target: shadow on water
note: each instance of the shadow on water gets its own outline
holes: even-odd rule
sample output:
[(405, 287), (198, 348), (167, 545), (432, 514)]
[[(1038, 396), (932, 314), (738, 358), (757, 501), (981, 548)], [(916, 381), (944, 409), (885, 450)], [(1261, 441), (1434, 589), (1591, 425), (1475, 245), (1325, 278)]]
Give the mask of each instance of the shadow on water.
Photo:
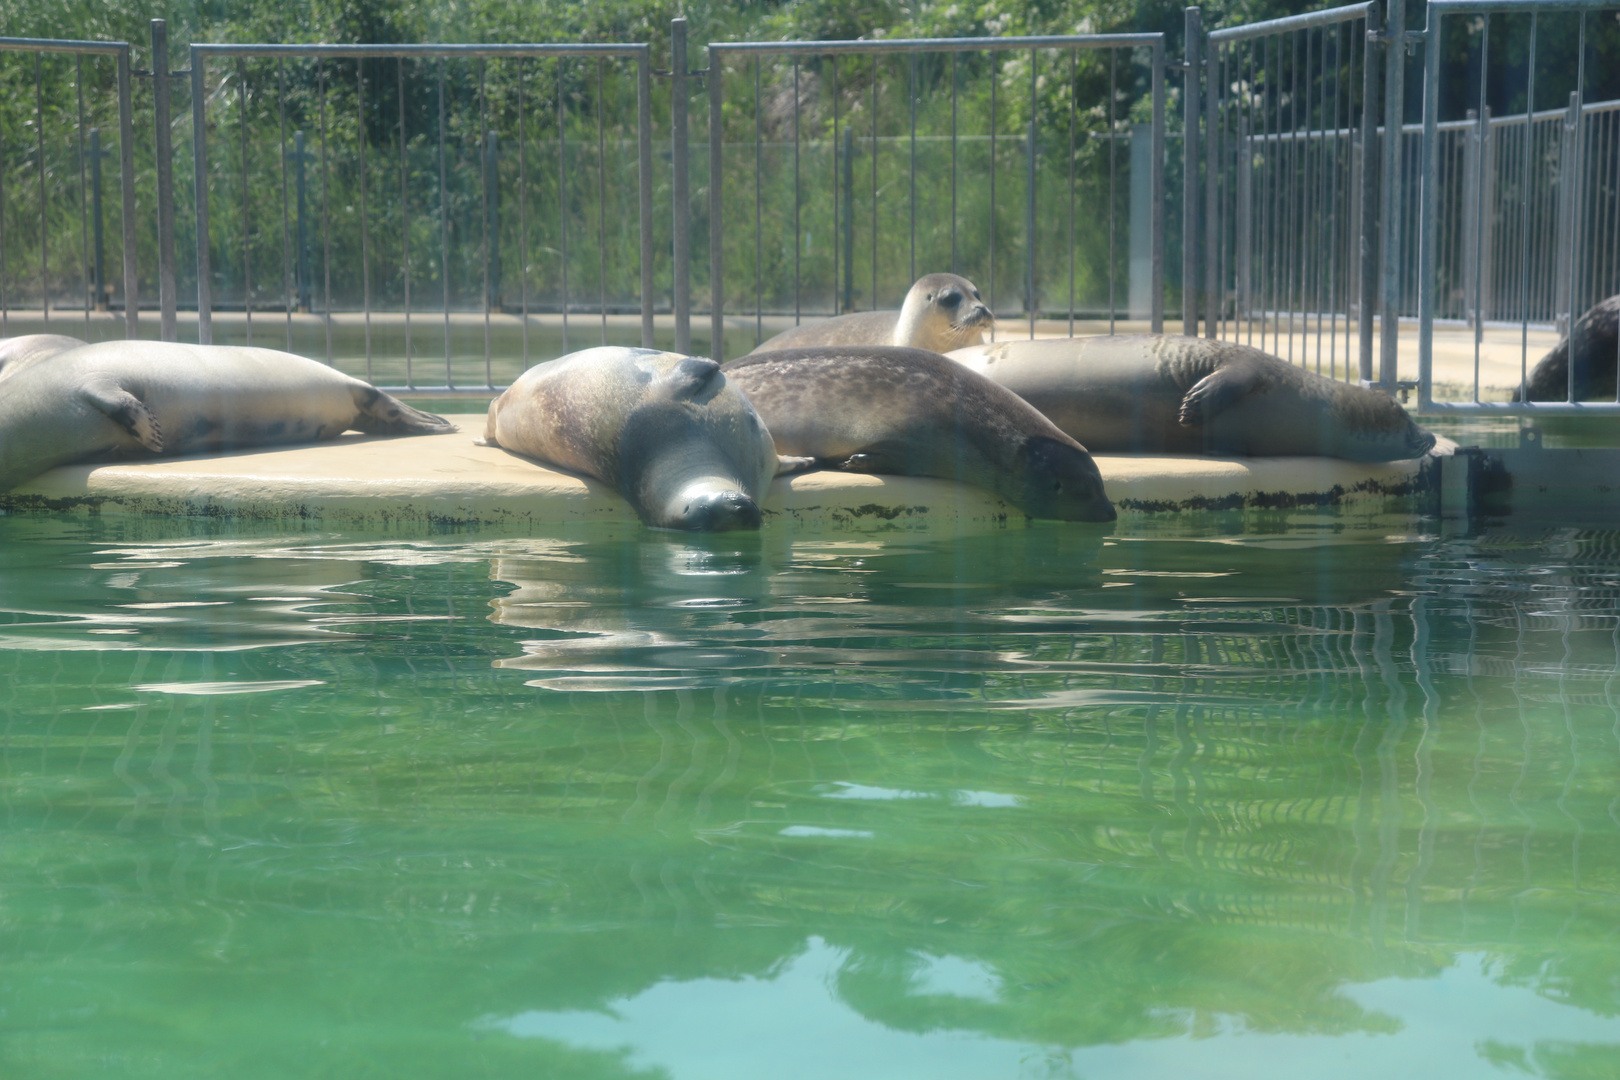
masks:
[(1620, 1064), (1620, 880), (1620, 538), (1576, 525), (1440, 536), (1430, 522), (1347, 529), (1338, 518), (1211, 517), (1107, 533), (1043, 526), (968, 534), (683, 536), (623, 527), (429, 537), (0, 517), (0, 810), (5, 820), (0, 1057), (10, 1074), (241, 1075), (872, 1077), (1611, 1075)]

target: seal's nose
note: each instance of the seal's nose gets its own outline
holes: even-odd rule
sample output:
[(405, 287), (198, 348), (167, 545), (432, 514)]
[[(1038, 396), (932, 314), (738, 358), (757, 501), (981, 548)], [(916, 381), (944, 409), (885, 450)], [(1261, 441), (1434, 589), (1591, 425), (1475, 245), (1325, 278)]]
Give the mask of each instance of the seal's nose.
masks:
[(746, 495), (737, 491), (720, 491), (696, 496), (687, 504), (683, 515), (686, 528), (695, 531), (709, 531), (756, 530), (761, 526), (762, 515), (757, 503)]

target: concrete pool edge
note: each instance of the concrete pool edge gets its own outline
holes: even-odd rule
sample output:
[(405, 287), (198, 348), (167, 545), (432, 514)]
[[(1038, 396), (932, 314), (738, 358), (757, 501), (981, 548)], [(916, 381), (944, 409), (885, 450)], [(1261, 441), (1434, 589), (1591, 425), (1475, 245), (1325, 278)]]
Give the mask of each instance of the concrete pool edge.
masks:
[[(482, 416), (455, 416), (463, 430), (451, 435), (387, 438), (350, 433), (330, 442), (198, 456), (74, 464), (54, 469), (0, 496), (0, 512), (152, 515), (251, 520), (298, 520), (373, 526), (547, 525), (581, 521), (635, 521), (630, 508), (609, 488), (472, 441), (482, 426)], [(1142, 456), (1097, 456), (1109, 495), (1122, 514), (1326, 507), (1396, 499), (1415, 512), (1437, 487), (1436, 459), (1367, 464), (1322, 458), (1219, 459)], [(1003, 524), (1024, 519), (1020, 512), (987, 491), (941, 480), (821, 471), (776, 479), (763, 502), (766, 520), (832, 526), (898, 526), (926, 522)]]

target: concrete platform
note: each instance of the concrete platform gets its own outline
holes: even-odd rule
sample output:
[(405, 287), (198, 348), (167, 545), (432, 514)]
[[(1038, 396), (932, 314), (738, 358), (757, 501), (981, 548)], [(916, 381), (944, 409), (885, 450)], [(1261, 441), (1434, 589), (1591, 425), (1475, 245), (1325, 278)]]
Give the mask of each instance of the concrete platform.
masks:
[[(603, 485), (558, 472), (502, 450), (473, 444), (484, 423), (482, 414), (452, 416), (463, 430), (453, 435), (386, 438), (351, 433), (323, 444), (222, 454), (60, 467), (0, 496), (0, 512), (17, 513), (146, 514), (316, 521), (353, 526), (549, 525), (577, 521), (635, 521), (633, 513), (619, 495)], [(1356, 503), (1371, 511), (1421, 507), (1418, 497), (1434, 490), (1437, 473), (1433, 459), (1370, 465), (1319, 458), (1226, 459), (1117, 456), (1097, 458), (1109, 494), (1123, 515), (1219, 509), (1312, 507)], [(1023, 521), (1023, 514), (987, 491), (941, 480), (817, 472), (776, 480), (764, 502), (767, 520), (839, 527), (904, 527), (907, 523)]]

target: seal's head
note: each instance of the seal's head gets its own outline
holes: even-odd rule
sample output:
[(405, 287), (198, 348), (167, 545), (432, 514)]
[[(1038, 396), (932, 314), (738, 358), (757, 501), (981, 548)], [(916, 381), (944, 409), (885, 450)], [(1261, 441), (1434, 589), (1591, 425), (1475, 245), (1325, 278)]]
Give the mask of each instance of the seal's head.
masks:
[(1364, 391), (1357, 387), (1351, 387), (1341, 393), (1339, 422), (1320, 425), (1326, 442), (1323, 452), (1350, 460), (1371, 462), (1412, 459), (1427, 455), (1436, 445), (1436, 436), (1413, 421), (1409, 413), (1394, 399), (1382, 393)]
[(1017, 454), (1017, 475), (1022, 478), (1023, 497), (1015, 501), (1032, 517), (1085, 522), (1110, 522), (1116, 520), (1117, 512), (1105, 492), (1100, 471), (1089, 453), (1078, 445), (1041, 435), (1031, 435)]
[(992, 324), (994, 318), (972, 282), (955, 274), (937, 273), (921, 277), (908, 292), (896, 325), (893, 344), (927, 349), (941, 353), (982, 343), (985, 330)]

